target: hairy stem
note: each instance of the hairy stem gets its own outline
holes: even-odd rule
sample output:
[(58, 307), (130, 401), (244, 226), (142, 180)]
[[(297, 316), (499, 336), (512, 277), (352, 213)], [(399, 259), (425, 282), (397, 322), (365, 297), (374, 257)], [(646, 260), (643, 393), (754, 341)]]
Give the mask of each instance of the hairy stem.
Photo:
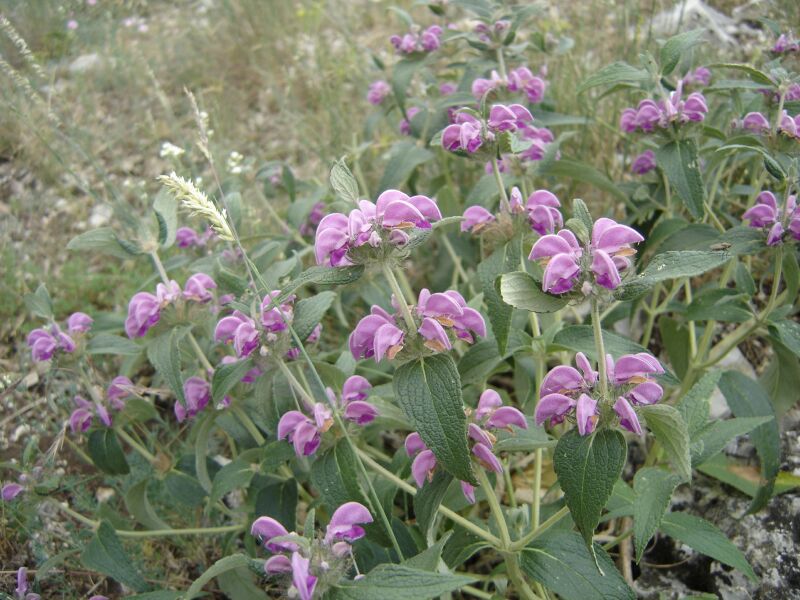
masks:
[(383, 268), (383, 273), (392, 291), (396, 301), (400, 307), (401, 313), (407, 326), (409, 334), (416, 332), (417, 326), (396, 277), (390, 266), (384, 263)]

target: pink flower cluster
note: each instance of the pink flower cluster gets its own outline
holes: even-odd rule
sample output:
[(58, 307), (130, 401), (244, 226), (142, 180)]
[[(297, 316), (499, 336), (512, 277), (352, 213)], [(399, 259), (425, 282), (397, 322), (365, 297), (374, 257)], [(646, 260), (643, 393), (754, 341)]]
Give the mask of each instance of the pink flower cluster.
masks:
[(665, 373), (663, 367), (653, 356), (647, 353), (624, 355), (615, 362), (610, 354), (606, 356), (607, 379), (611, 398), (597, 398), (599, 376), (585, 355), (579, 352), (574, 359), (579, 370), (567, 365), (561, 365), (552, 369), (543, 379), (535, 414), (536, 424), (541, 425), (548, 421), (553, 425), (563, 422), (567, 416), (574, 415), (579, 433), (584, 436), (592, 433), (597, 427), (601, 412), (597, 406), (616, 397), (613, 408), (619, 419), (619, 423), (623, 428), (640, 435), (644, 433), (633, 406), (655, 404), (663, 397), (663, 388), (649, 376)]
[[(528, 425), (524, 415), (516, 408), (504, 405), (500, 396), (495, 390), (487, 389), (481, 395), (476, 410), (467, 412), (469, 418), (468, 433), (472, 453), (482, 468), (497, 473), (503, 473), (503, 465), (493, 451), (496, 438), (491, 430), (505, 429), (513, 432), (512, 426), (527, 430)], [(411, 470), (417, 486), (422, 487), (426, 481), (430, 481), (433, 477), (437, 464), (436, 456), (425, 444), (417, 432), (413, 432), (406, 437), (405, 448), (408, 455), (413, 458)], [(461, 480), (461, 487), (465, 497), (471, 503), (475, 503), (474, 487), (467, 482)]]
[[(557, 227), (563, 227), (563, 217), (560, 211), (560, 201), (552, 192), (543, 189), (534, 191), (528, 198), (524, 209), (522, 203), (522, 194), (518, 188), (514, 187), (511, 192), (509, 202), (512, 214), (519, 214), (526, 212), (532, 229), (541, 235), (554, 233)], [(491, 223), (497, 220), (497, 217), (481, 206), (476, 205), (466, 209), (463, 215), (464, 219), (461, 224), (461, 231), (469, 231), (473, 233), (478, 233)]]
[(523, 106), (519, 104), (506, 105), (496, 104), (491, 107), (488, 120), (484, 122), (468, 112), (457, 112), (454, 123), (445, 128), (442, 134), (442, 144), (445, 149), (451, 151), (463, 150), (469, 153), (475, 153), (485, 143), (494, 141), (496, 135), (505, 131), (516, 131), (530, 124), (533, 120), (531, 113)]
[(712, 73), (707, 67), (700, 67), (685, 75), (681, 81), (684, 86), (693, 86), (704, 87), (710, 85)]
[(496, 71), (492, 70), (490, 78), (479, 78), (474, 80), (471, 86), (471, 92), (478, 102), (488, 93), (495, 90), (506, 89), (511, 92), (519, 92), (525, 94), (529, 102), (536, 104), (542, 102), (547, 86), (547, 81), (542, 77), (534, 75), (529, 68), (522, 66), (509, 71), (507, 79), (502, 78)]
[(143, 337), (149, 329), (159, 322), (162, 310), (171, 304), (181, 299), (202, 303), (209, 303), (213, 298), (212, 290), (218, 286), (211, 277), (203, 273), (198, 273), (188, 278), (183, 291), (176, 281), (172, 280), (167, 284), (161, 283), (157, 284), (155, 296), (148, 292), (139, 292), (133, 296), (129, 303), (125, 329), (127, 334), (130, 338)]
[(179, 227), (176, 232), (176, 244), (179, 248), (200, 247), (204, 247), (208, 242), (217, 236), (209, 226), (202, 234), (198, 234), (194, 229), (187, 227)]
[(380, 194), (375, 204), (365, 199), (358, 202), (358, 208), (354, 209), (347, 215), (340, 213), (331, 213), (322, 218), (317, 228), (315, 242), (315, 253), (317, 264), (335, 267), (348, 266), (353, 264), (351, 251), (364, 246), (378, 248), (384, 245), (403, 246), (409, 241), (408, 229), (415, 228), (429, 229), (432, 222), (443, 218), (435, 200), (423, 195), (410, 196), (398, 190), (387, 190)]
[(770, 246), (782, 244), (784, 235), (787, 230), (794, 239), (800, 241), (800, 212), (795, 195), (788, 196), (784, 207), (779, 206), (775, 195), (769, 191), (762, 191), (757, 198), (756, 204), (747, 210), (743, 215), (743, 219), (749, 220), (750, 227), (768, 229), (766, 244)]
[(312, 207), (307, 217), (305, 222), (300, 225), (299, 230), (300, 235), (304, 237), (313, 235), (322, 219), (325, 215), (325, 210), (326, 206), (324, 202), (317, 202)]
[(369, 85), (367, 96), (367, 99), (370, 104), (381, 105), (391, 92), (391, 86), (384, 80), (376, 80)]
[[(314, 550), (322, 554), (313, 564), (318, 568), (327, 569), (331, 568), (330, 561), (352, 556), (351, 544), (367, 535), (362, 525), (373, 523), (373, 518), (366, 507), (357, 502), (347, 502), (335, 510), (328, 525), (324, 536), (318, 546), (313, 546), (309, 549), (301, 549), (301, 545), (287, 538), (298, 537), (296, 533), (290, 533), (281, 523), (270, 517), (260, 517), (254, 521), (251, 527), (251, 533), (273, 555), (264, 563), (264, 571), (269, 575), (291, 575), (291, 584), (286, 593), (287, 597), (302, 600), (312, 600), (318, 584), (319, 578), (312, 573), (312, 557)], [(283, 553), (291, 553), (291, 558)]]
[(99, 400), (92, 403), (79, 395), (74, 396), (73, 401), (76, 406), (69, 418), (69, 425), (73, 433), (83, 433), (91, 427), (96, 416), (104, 426), (108, 427), (112, 426), (112, 418), (108, 407), (119, 412), (125, 408), (125, 401), (134, 394), (134, 386), (131, 380), (124, 376), (118, 376), (113, 379), (107, 389), (105, 402)]
[(535, 243), (529, 256), (529, 260), (538, 260), (544, 265), (543, 290), (555, 294), (560, 294), (571, 291), (582, 277), (586, 278), (581, 290), (586, 296), (592, 291), (592, 285), (588, 278), (593, 278), (595, 284), (610, 290), (616, 289), (621, 283), (621, 272), (633, 266), (630, 258), (635, 252), (631, 245), (645, 240), (640, 234), (628, 226), (620, 224), (609, 218), (599, 218), (593, 225), (590, 242), (584, 250), (573, 233), (567, 229), (563, 229), (556, 234), (549, 234), (542, 237)]
[[(313, 415), (310, 417), (298, 410), (287, 411), (280, 419), (277, 430), (278, 439), (285, 439), (294, 445), (297, 456), (308, 456), (315, 453), (321, 442), (321, 436), (335, 423), (329, 405), (318, 403), (306, 408)], [(352, 376), (344, 382), (341, 396), (337, 399), (335, 392), (330, 387), (325, 390), (332, 404), (341, 407), (343, 418), (359, 425), (365, 425), (373, 421), (378, 415), (377, 409), (367, 401), (371, 384), (362, 376)]]
[(437, 25), (433, 25), (421, 32), (410, 31), (401, 37), (398, 35), (392, 35), (389, 40), (397, 52), (401, 54), (428, 53), (436, 50), (441, 46), (441, 36), (443, 32), (442, 28)]
[[(435, 352), (442, 352), (452, 349), (451, 336), (472, 343), (474, 339), (473, 334), (482, 337), (486, 336), (486, 326), (482, 315), (476, 310), (467, 306), (465, 299), (457, 291), (451, 290), (440, 293), (432, 293), (427, 289), (423, 289), (419, 295), (418, 302), (413, 311), (420, 322), (416, 332), (423, 338), (425, 347)], [(408, 333), (399, 327), (397, 314), (391, 314), (378, 306), (372, 306), (370, 313), (359, 321), (349, 338), (349, 345), (352, 355), (357, 359), (373, 357), (379, 363), (385, 356), (392, 360), (404, 346)]]
[(511, 26), (511, 22), (506, 19), (501, 19), (491, 25), (482, 22), (475, 25), (474, 30), (479, 40), (487, 44), (492, 43), (493, 39), (499, 41), (504, 37)]
[[(740, 121), (734, 121), (734, 126), (744, 129), (753, 133), (762, 134), (768, 134), (771, 129), (770, 123), (766, 116), (760, 112), (750, 112)], [(791, 117), (786, 110), (783, 110), (778, 124), (777, 131), (790, 138), (795, 139), (800, 139), (800, 114)]]
[(784, 33), (779, 36), (771, 50), (774, 53), (779, 54), (799, 52), (800, 50), (800, 40), (794, 39), (794, 37), (789, 34)]
[(655, 154), (652, 150), (647, 150), (634, 158), (631, 165), (631, 170), (634, 174), (643, 175), (655, 169), (657, 165)]
[(682, 100), (682, 84), (679, 82), (677, 89), (670, 94), (668, 101), (655, 101), (651, 99), (642, 100), (636, 109), (628, 108), (623, 111), (620, 120), (620, 127), (624, 132), (631, 133), (638, 130), (649, 133), (654, 132), (658, 128), (666, 128), (673, 124), (683, 124), (689, 122), (699, 122), (703, 121), (708, 110), (704, 96), (698, 92), (690, 93), (686, 100)]

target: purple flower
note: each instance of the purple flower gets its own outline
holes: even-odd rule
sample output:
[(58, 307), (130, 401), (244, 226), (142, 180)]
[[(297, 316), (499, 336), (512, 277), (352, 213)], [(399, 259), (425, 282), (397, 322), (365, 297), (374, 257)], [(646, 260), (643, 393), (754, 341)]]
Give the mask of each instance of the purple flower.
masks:
[(176, 245), (180, 248), (186, 248), (194, 246), (200, 246), (204, 244), (197, 232), (191, 228), (187, 227), (179, 227), (176, 232)]
[(24, 487), (18, 483), (12, 483), (14, 482), (3, 485), (0, 491), (0, 496), (4, 502), (9, 502), (13, 500), (24, 491)]
[(377, 363), (385, 356), (392, 360), (403, 347), (404, 333), (397, 325), (394, 317), (378, 306), (372, 306), (371, 314), (361, 319), (349, 338), (349, 347), (355, 359), (374, 357)]
[(261, 313), (261, 322), (266, 332), (275, 333), (286, 330), (288, 327), (287, 323), (291, 323), (293, 319), (293, 303), (295, 299), (295, 295), (290, 295), (279, 305), (275, 306), (273, 301), (281, 295), (281, 290), (272, 290), (263, 300), (260, 307)]
[(267, 574), (284, 574), (293, 572), (290, 559), (284, 555), (276, 554), (265, 561), (264, 570)]
[(514, 92), (520, 91), (525, 93), (529, 101), (534, 104), (539, 103), (543, 100), (547, 84), (542, 78), (533, 75), (531, 71), (526, 67), (520, 67), (509, 72), (508, 90)]
[(770, 246), (774, 246), (782, 243), (783, 234), (788, 229), (794, 239), (800, 240), (800, 213), (798, 209), (795, 195), (787, 196), (786, 205), (783, 209), (778, 206), (777, 200), (771, 191), (762, 191), (757, 198), (756, 204), (743, 214), (743, 219), (750, 220), (750, 226), (756, 228), (769, 228), (766, 244)]
[(351, 543), (365, 536), (365, 530), (359, 525), (373, 523), (373, 518), (366, 507), (357, 502), (349, 502), (340, 506), (333, 514), (327, 528), (324, 540), (326, 544), (330, 545), (337, 541), (343, 541)]
[(106, 427), (112, 426), (112, 420), (105, 406), (99, 402), (92, 403), (79, 395), (75, 395), (72, 399), (77, 408), (71, 413), (69, 420), (70, 427), (73, 433), (82, 433), (89, 429), (96, 415)]
[(156, 297), (161, 307), (162, 308), (182, 297), (182, 291), (180, 285), (175, 280), (171, 280), (167, 283), (159, 283), (156, 287)]
[(213, 295), (209, 290), (217, 289), (217, 285), (211, 277), (204, 273), (198, 273), (191, 276), (186, 282), (183, 293), (185, 299), (203, 303), (209, 302), (213, 299)]
[(134, 386), (132, 382), (128, 377), (122, 376), (116, 376), (111, 382), (106, 391), (106, 398), (114, 409), (119, 410), (123, 410), (125, 406), (124, 400), (132, 395)]
[[(258, 367), (254, 367), (247, 371), (240, 381), (243, 383), (253, 383), (262, 375), (262, 371)], [(241, 360), (236, 357), (228, 355), (229, 356), (224, 356), (221, 360), (221, 364), (225, 365), (235, 363)]]
[(439, 93), (443, 96), (448, 96), (454, 94), (458, 88), (456, 84), (449, 82), (445, 82), (439, 85)]
[(671, 93), (667, 101), (655, 101), (651, 99), (645, 99), (640, 102), (636, 109), (628, 108), (621, 113), (620, 120), (620, 128), (625, 132), (630, 133), (639, 129), (645, 132), (654, 132), (657, 127), (666, 128), (674, 123), (681, 124), (703, 121), (708, 110), (704, 96), (698, 92), (692, 92), (684, 101), (682, 96), (683, 90), (683, 83), (679, 82), (675, 91)]
[(756, 133), (765, 133), (770, 131), (770, 124), (767, 118), (761, 112), (749, 112), (742, 120), (741, 125), (743, 129)]
[(153, 327), (160, 320), (161, 303), (155, 295), (147, 292), (139, 292), (133, 296), (129, 303), (128, 310), (128, 314), (125, 324), (125, 329), (127, 334), (130, 338), (143, 337), (151, 327)]
[(324, 404), (318, 403), (313, 406), (313, 419), (298, 411), (290, 411), (284, 414), (279, 421), (277, 433), (279, 439), (285, 439), (294, 445), (295, 451), (298, 456), (308, 456), (315, 453), (321, 442), (321, 434), (327, 431), (333, 424), (333, 419), (330, 411)]
[(317, 581), (317, 577), (310, 574), (310, 559), (304, 557), (298, 552), (293, 552), (291, 560), (293, 589), (295, 589), (300, 600), (311, 600), (314, 592)]
[(487, 93), (493, 90), (507, 86), (508, 82), (500, 77), (497, 71), (492, 70), (490, 79), (480, 78), (474, 80), (471, 86), (471, 91), (476, 100), (480, 101)]
[(625, 108), (621, 114), (619, 122), (620, 128), (623, 132), (628, 133), (635, 132), (638, 126), (637, 123), (637, 113), (636, 109), (630, 108)]
[(480, 120), (468, 113), (460, 112), (456, 114), (454, 123), (445, 128), (442, 134), (442, 144), (445, 149), (451, 151), (463, 150), (469, 153), (474, 153), (480, 148), (484, 141), (483, 136), (483, 126)]
[(398, 53), (406, 54), (410, 54), (418, 52), (431, 52), (439, 48), (441, 44), (441, 36), (443, 32), (442, 28), (437, 25), (432, 25), (420, 34), (409, 32), (402, 36), (397, 35), (393, 35), (388, 39)]
[[(424, 288), (420, 292), (416, 309), (417, 314), (423, 318), (423, 324), (427, 317), (447, 329), (452, 329), (457, 338), (472, 343), (474, 334), (481, 337), (486, 337), (486, 326), (482, 315), (475, 309), (468, 307), (465, 300), (461, 294), (453, 290), (431, 294), (428, 289)], [(432, 325), (418, 332), (429, 341), (434, 341), (442, 342), (439, 332)], [(434, 343), (433, 349), (437, 351), (438, 344)], [(428, 333), (432, 337), (426, 337)]]
[(699, 67), (692, 72), (688, 73), (681, 81), (686, 86), (690, 85), (707, 86), (711, 83), (711, 71), (705, 67)]
[(800, 42), (792, 39), (789, 35), (784, 33), (779, 36), (771, 50), (774, 53), (779, 54), (797, 52), (800, 50)]
[(50, 360), (58, 347), (58, 342), (52, 334), (46, 330), (41, 328), (37, 328), (30, 332), (27, 338), (27, 343), (31, 350), (32, 360), (39, 362)]
[(800, 136), (800, 114), (792, 118), (785, 109), (781, 116), (778, 127), (778, 131), (788, 137), (796, 139)]
[(477, 233), (486, 227), (490, 223), (492, 223), (496, 220), (494, 215), (481, 206), (471, 206), (466, 210), (464, 212), (464, 219), (461, 223), (461, 231), (470, 231), (473, 233)]
[(376, 80), (370, 84), (367, 96), (368, 102), (374, 105), (380, 105), (391, 92), (391, 87), (385, 80)]
[(515, 131), (520, 127), (524, 126), (532, 122), (533, 118), (528, 109), (519, 104), (504, 105), (500, 104), (496, 104), (491, 107), (487, 124), (490, 129), (497, 132), (508, 131)]
[(631, 171), (635, 174), (642, 175), (648, 173), (656, 168), (656, 161), (654, 152), (651, 150), (647, 150), (635, 157), (631, 165)]
[(433, 25), (426, 29), (422, 34), (420, 39), (422, 47), (427, 53), (438, 49), (441, 44), (440, 38), (443, 32), (442, 28), (437, 25)]
[(563, 217), (559, 210), (560, 206), (560, 202), (554, 194), (547, 190), (541, 189), (533, 192), (527, 199), (526, 207), (531, 225), (532, 229), (541, 235), (553, 234), (557, 228), (563, 227)]
[(178, 402), (175, 403), (174, 410), (176, 417), (179, 422), (193, 418), (207, 406), (210, 398), (211, 387), (209, 383), (198, 377), (190, 377), (183, 383), (183, 389), (185, 401), (185, 405)]
[(304, 237), (314, 234), (321, 220), (325, 215), (326, 204), (323, 202), (316, 202), (313, 206), (307, 217), (305, 222), (300, 225), (299, 232)]
[(272, 542), (273, 538), (285, 537), (290, 535), (283, 525), (274, 519), (270, 517), (263, 516), (256, 519), (251, 526), (251, 534), (264, 545), (266, 549), (274, 553), (296, 551), (299, 547), (296, 543), (289, 541), (278, 541)]
[[(17, 572), (17, 576), (16, 580), (17, 586), (15, 590), (15, 593), (18, 600), (40, 600), (40, 595), (32, 592), (28, 592), (28, 578), (27, 569), (24, 567), (20, 567)], [(75, 28), (77, 28), (77, 24), (76, 22)]]
[(606, 356), (607, 381), (610, 387), (610, 397), (606, 399), (597, 396), (598, 373), (592, 367), (585, 355), (577, 352), (575, 361), (580, 370), (564, 365), (555, 367), (544, 378), (541, 385), (539, 402), (535, 412), (536, 424), (541, 425), (548, 421), (553, 425), (563, 422), (569, 414), (574, 413), (579, 433), (586, 436), (597, 428), (600, 412), (599, 405), (616, 397), (614, 409), (620, 418), (620, 426), (640, 435), (642, 430), (632, 405), (654, 404), (662, 398), (663, 390), (650, 376), (664, 373), (663, 367), (652, 355), (645, 353), (622, 356), (615, 362), (610, 355)]
[[(519, 127), (518, 134), (521, 139), (531, 142), (531, 146), (518, 155), (520, 159), (530, 161), (538, 161), (544, 158), (548, 145), (554, 141), (554, 134), (548, 129), (543, 127), (539, 128), (529, 125)], [(560, 157), (560, 153), (556, 153), (556, 160)]]
[(214, 337), (216, 341), (226, 343), (233, 341), (234, 349), (238, 358), (243, 358), (249, 356), (259, 345), (259, 335), (255, 325), (255, 321), (249, 317), (238, 311), (234, 311), (232, 315), (225, 317), (219, 321), (215, 329)]
[(89, 331), (94, 320), (88, 315), (82, 312), (75, 312), (68, 317), (67, 324), (69, 334), (84, 333)]

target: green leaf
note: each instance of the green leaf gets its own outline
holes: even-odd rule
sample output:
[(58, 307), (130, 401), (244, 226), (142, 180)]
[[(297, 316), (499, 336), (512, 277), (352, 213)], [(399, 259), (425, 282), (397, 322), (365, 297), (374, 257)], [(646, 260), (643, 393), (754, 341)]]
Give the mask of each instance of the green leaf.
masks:
[(706, 426), (710, 410), (709, 398), (716, 387), (721, 376), (721, 370), (711, 370), (698, 380), (680, 400), (676, 407), (686, 424), (689, 435), (692, 440)]
[(645, 417), (648, 427), (665, 450), (682, 481), (691, 481), (690, 442), (688, 428), (679, 411), (675, 408), (666, 404), (656, 404), (637, 407), (637, 413)]
[(565, 177), (588, 184), (613, 196), (618, 200), (624, 202), (628, 201), (627, 195), (605, 175), (590, 165), (583, 162), (565, 158), (561, 158), (553, 163), (545, 170), (540, 174), (557, 178)]
[(343, 158), (333, 164), (330, 175), (330, 183), (337, 197), (351, 204), (356, 204), (359, 199), (359, 190), (357, 182)]
[(567, 505), (573, 518), (587, 545), (591, 547), (593, 533), (600, 520), (601, 513), (610, 496), (615, 483), (621, 474), (627, 455), (627, 446), (623, 436), (618, 430), (602, 429), (587, 436), (581, 436), (576, 427), (559, 439), (554, 454), (554, 467), (560, 484), (565, 494)]
[(148, 529), (155, 530), (159, 530), (170, 529), (170, 526), (162, 520), (155, 512), (147, 497), (147, 485), (149, 480), (145, 479), (132, 486), (125, 495), (124, 499), (127, 509), (138, 522)]
[(253, 464), (248, 459), (240, 457), (223, 466), (217, 473), (213, 480), (211, 490), (208, 501), (209, 506), (214, 504), (221, 499), (228, 493), (236, 489), (246, 488), (249, 484), (256, 472), (257, 467)]
[(332, 285), (345, 285), (353, 282), (359, 279), (362, 275), (364, 271), (364, 265), (356, 265), (347, 267), (329, 267), (317, 266), (307, 269), (283, 288), (280, 296), (278, 297), (277, 302), (282, 302), (301, 287), (305, 285), (313, 284)]
[(520, 554), (521, 568), (525, 574), (566, 600), (587, 600), (591, 599), (618, 600), (634, 600), (636, 596), (614, 565), (612, 560), (599, 544), (593, 544), (591, 553), (579, 534), (571, 531), (561, 531), (555, 530), (544, 534), (526, 547)]
[(437, 470), (432, 481), (426, 482), (413, 499), (414, 506), (414, 510), (418, 524), (424, 536), (427, 538), (435, 521), (437, 511), (453, 479), (452, 475), (444, 471)]
[(426, 444), (434, 453), (439, 464), (458, 479), (477, 484), (472, 470), (467, 438), (466, 425), (459, 373), (450, 354), (437, 354), (429, 357), (420, 358), (402, 365), (395, 372), (393, 383), (394, 397)]
[(296, 512), (298, 492), (298, 487), (295, 479), (289, 479), (283, 480), (275, 478), (270, 478), (269, 483), (258, 490), (255, 501), (255, 515), (260, 516), (268, 516), (277, 520), (289, 531), (295, 530), (297, 525), (296, 518)]
[(723, 450), (726, 445), (734, 438), (748, 433), (754, 429), (775, 419), (769, 415), (760, 417), (740, 417), (711, 423), (699, 432), (692, 445), (692, 463), (699, 465), (705, 462)]
[(189, 507), (198, 507), (204, 503), (207, 493), (196, 478), (177, 470), (172, 470), (167, 475), (164, 481), (166, 489), (169, 492), (170, 498)]
[(752, 80), (758, 83), (769, 86), (776, 86), (775, 82), (765, 73), (749, 65), (733, 63), (716, 63), (707, 66), (711, 69), (722, 68), (738, 70), (748, 74)]
[(24, 302), (29, 312), (38, 317), (49, 320), (53, 319), (53, 307), (51, 297), (44, 283), (39, 285), (34, 293), (29, 293), (24, 295)]
[(752, 568), (740, 550), (716, 527), (704, 519), (682, 512), (676, 512), (665, 515), (660, 528), (664, 533), (686, 544), (695, 550), (716, 560), (739, 570), (754, 582), (758, 580)]
[(526, 272), (520, 271), (502, 274), (500, 280), (500, 295), (506, 304), (519, 309), (539, 313), (546, 313), (555, 312), (567, 305), (567, 299), (544, 292), (541, 288), (541, 284)]
[(388, 163), (378, 186), (379, 190), (397, 189), (401, 187), (410, 176), (416, 167), (433, 159), (434, 155), (431, 151), (418, 146), (412, 142), (399, 142), (393, 146)]
[[(265, 591), (254, 582), (255, 576), (260, 581), (263, 576), (263, 569), (258, 569), (254, 568), (254, 560), (249, 568), (242, 567), (226, 571), (217, 575), (217, 582), (220, 589), (228, 598), (234, 598), (237, 600), (267, 600), (268, 597)], [(253, 571), (261, 571), (257, 576)]]
[(655, 467), (645, 467), (636, 472), (634, 479), (634, 490), (636, 494), (633, 507), (634, 521), (634, 529), (635, 559), (637, 563), (641, 560), (642, 555), (649, 541), (656, 532), (669, 505), (672, 493), (681, 480), (677, 476), (663, 469)]
[(573, 201), (573, 218), (577, 219), (583, 226), (586, 231), (586, 236), (583, 241), (587, 244), (590, 240), (590, 236), (593, 228), (593, 220), (587, 206), (583, 200), (579, 198), (575, 198)]
[(146, 591), (149, 587), (139, 571), (134, 566), (132, 561), (125, 551), (113, 527), (108, 522), (103, 521), (94, 536), (81, 554), (81, 562), (88, 569), (99, 572), (138, 592)]
[(87, 344), (87, 353), (95, 355), (102, 355), (107, 354), (111, 355), (132, 356), (136, 356), (141, 353), (144, 347), (127, 338), (121, 336), (105, 333), (99, 333), (91, 338)]
[(190, 327), (178, 327), (152, 340), (147, 347), (147, 355), (150, 362), (173, 391), (181, 404), (185, 404), (179, 346), (179, 342), (189, 331)]
[(490, 321), (500, 354), (505, 353), (511, 324), (513, 308), (503, 301), (495, 284), (498, 277), (503, 274), (518, 268), (520, 263), (520, 240), (517, 237), (496, 250), (479, 264), (477, 268), (478, 276), (482, 287)]
[[(425, 65), (425, 61), (419, 58), (408, 58), (399, 61), (393, 67), (392, 72), (391, 83), (393, 91), (398, 103), (402, 108), (405, 104), (406, 91), (416, 71)], [(380, 190), (391, 189), (387, 187), (378, 186)]]
[(753, 315), (748, 306), (749, 296), (736, 290), (728, 288), (708, 290), (696, 296), (687, 308), (686, 318), (691, 321), (701, 321), (714, 320), (722, 322), (744, 322), (750, 319)]
[(473, 582), (474, 578), (468, 576), (445, 573), (435, 573), (398, 564), (382, 564), (371, 571), (362, 579), (351, 584), (343, 584), (333, 588), (331, 598), (335, 600), (374, 600), (379, 598), (383, 600), (416, 600), (431, 599), (458, 589)]
[[(566, 327), (557, 333), (553, 339), (553, 345), (575, 352), (582, 352), (593, 359), (597, 360), (593, 330), (591, 325), (575, 325)], [(615, 358), (625, 354), (635, 354), (641, 352), (647, 352), (645, 348), (627, 338), (604, 330), (603, 335), (605, 350)]]
[(159, 226), (159, 230), (158, 241), (162, 248), (168, 248), (172, 246), (175, 240), (177, 228), (177, 203), (174, 197), (164, 189), (157, 194), (153, 207)]
[(212, 379), (212, 400), (215, 405), (219, 403), (230, 390), (234, 388), (254, 365), (252, 358), (247, 358), (232, 363), (219, 365), (215, 370)]
[(672, 73), (679, 62), (683, 54), (692, 47), (701, 43), (703, 35), (706, 31), (705, 27), (678, 34), (668, 39), (661, 49), (659, 54), (662, 75), (666, 76)]
[(655, 256), (641, 273), (626, 280), (614, 293), (615, 298), (622, 301), (631, 300), (645, 293), (657, 282), (684, 277), (693, 277), (718, 267), (728, 261), (732, 257), (725, 251), (715, 251), (687, 250), (685, 251), (669, 251), (661, 253)]
[(305, 341), (309, 336), (328, 310), (336, 297), (335, 293), (331, 291), (324, 291), (314, 296), (299, 301), (295, 306), (293, 322), (293, 326), (297, 335), (301, 341)]
[(233, 554), (219, 560), (202, 574), (199, 578), (195, 580), (187, 591), (185, 596), (187, 600), (190, 600), (201, 594), (203, 587), (216, 577), (226, 572), (236, 569), (249, 566), (251, 559), (247, 556), (243, 554)]
[(800, 324), (792, 320), (786, 319), (770, 322), (770, 330), (791, 352), (800, 358)]
[(672, 188), (678, 194), (693, 217), (699, 219), (704, 213), (705, 189), (699, 169), (697, 148), (694, 140), (686, 139), (678, 141), (672, 141), (658, 148), (655, 152), (658, 166), (663, 170)]
[(370, 507), (370, 503), (360, 486), (356, 462), (352, 450), (346, 440), (341, 441), (317, 458), (311, 466), (311, 479), (314, 486), (318, 491), (324, 502), (331, 511), (348, 502), (355, 501)]
[(750, 438), (755, 446), (761, 460), (762, 486), (747, 511), (753, 513), (764, 507), (771, 496), (780, 465), (780, 437), (777, 422), (774, 417), (774, 411), (765, 390), (755, 381), (743, 374), (735, 371), (726, 371), (720, 379), (719, 387), (733, 413), (738, 417), (772, 417), (770, 421), (758, 427), (750, 433)]
[(437, 571), (444, 546), (452, 536), (453, 532), (449, 531), (444, 533), (441, 538), (425, 550), (415, 556), (405, 560), (401, 563), (405, 566), (426, 571)]
[(123, 244), (111, 227), (103, 227), (97, 229), (91, 230), (72, 238), (67, 245), (67, 250), (80, 251), (88, 251), (94, 253), (106, 254), (123, 259), (128, 259), (142, 252), (139, 249), (129, 242)]
[(621, 83), (638, 83), (646, 81), (650, 79), (650, 75), (645, 70), (636, 68), (624, 62), (615, 62), (602, 68), (581, 82), (577, 89), (577, 93), (579, 94), (589, 89), (600, 86), (613, 85)]
[(101, 470), (111, 475), (125, 475), (129, 473), (130, 469), (123, 451), (120, 445), (115, 432), (113, 428), (103, 428), (92, 431), (89, 436), (87, 448), (89, 455), (96, 466)]

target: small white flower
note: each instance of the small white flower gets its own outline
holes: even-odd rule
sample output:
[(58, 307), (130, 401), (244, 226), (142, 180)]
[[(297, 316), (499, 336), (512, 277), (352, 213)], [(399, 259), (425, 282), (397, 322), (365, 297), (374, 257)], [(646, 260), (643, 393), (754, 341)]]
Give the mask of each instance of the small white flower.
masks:
[(162, 142), (160, 153), (160, 157), (165, 158), (177, 158), (185, 153), (184, 149), (168, 141)]

